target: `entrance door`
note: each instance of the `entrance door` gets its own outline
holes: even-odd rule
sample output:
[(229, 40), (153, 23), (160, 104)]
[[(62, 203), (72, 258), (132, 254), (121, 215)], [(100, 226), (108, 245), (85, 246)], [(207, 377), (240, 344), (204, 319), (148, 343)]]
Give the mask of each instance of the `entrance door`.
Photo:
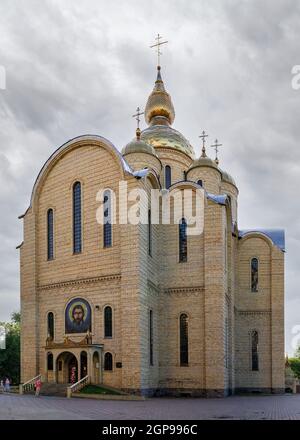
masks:
[(88, 375), (87, 370), (87, 353), (84, 351), (82, 351), (80, 355), (81, 372), (81, 376), (80, 379), (81, 379)]
[(78, 380), (78, 373), (77, 360), (75, 356), (73, 355), (70, 359), (68, 363), (68, 383), (76, 383)]

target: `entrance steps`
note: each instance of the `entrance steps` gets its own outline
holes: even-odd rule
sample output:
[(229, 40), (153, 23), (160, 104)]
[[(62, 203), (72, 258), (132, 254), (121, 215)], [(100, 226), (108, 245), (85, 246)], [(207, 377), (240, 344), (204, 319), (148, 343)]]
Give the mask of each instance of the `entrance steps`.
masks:
[(47, 383), (43, 383), (40, 391), (40, 395), (49, 396), (55, 396), (66, 397), (67, 395), (67, 387), (71, 385), (67, 384), (60, 384), (54, 383), (48, 382), (50, 383), (45, 382)]

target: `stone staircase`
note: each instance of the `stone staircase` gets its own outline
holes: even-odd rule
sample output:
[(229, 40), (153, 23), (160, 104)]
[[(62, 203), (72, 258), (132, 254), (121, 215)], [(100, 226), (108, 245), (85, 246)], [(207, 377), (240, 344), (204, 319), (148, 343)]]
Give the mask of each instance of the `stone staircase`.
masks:
[(46, 383), (45, 383), (43, 383), (41, 388), (40, 395), (49, 396), (55, 396), (66, 397), (67, 395), (67, 389), (69, 385), (69, 384)]

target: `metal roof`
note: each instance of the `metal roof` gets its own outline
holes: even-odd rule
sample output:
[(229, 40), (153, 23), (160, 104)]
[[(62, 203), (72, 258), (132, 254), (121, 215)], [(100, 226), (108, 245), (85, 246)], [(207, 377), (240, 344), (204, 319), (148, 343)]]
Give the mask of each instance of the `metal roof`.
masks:
[(248, 234), (253, 233), (260, 233), (266, 236), (271, 239), (274, 244), (275, 245), (284, 252), (285, 252), (285, 231), (282, 229), (249, 229), (245, 230), (240, 230), (239, 233), (239, 237), (241, 238)]

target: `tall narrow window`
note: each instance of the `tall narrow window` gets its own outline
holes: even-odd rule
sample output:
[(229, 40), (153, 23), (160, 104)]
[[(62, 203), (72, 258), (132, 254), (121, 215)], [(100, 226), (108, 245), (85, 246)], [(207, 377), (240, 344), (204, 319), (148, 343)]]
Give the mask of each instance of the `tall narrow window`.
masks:
[(186, 262), (187, 260), (187, 235), (186, 230), (187, 226), (186, 221), (184, 218), (181, 221), (180, 225), (179, 223), (179, 262)]
[(151, 210), (148, 210), (148, 252), (149, 256), (152, 256), (152, 231), (151, 214)]
[(112, 309), (110, 306), (106, 306), (104, 310), (104, 336), (107, 337), (112, 337)]
[(168, 165), (166, 165), (165, 168), (165, 185), (166, 189), (169, 189), (171, 185), (171, 167)]
[(104, 206), (103, 204), (104, 210), (103, 214), (104, 216), (103, 237), (104, 248), (105, 247), (111, 247), (112, 245), (112, 230), (111, 209), (111, 195), (109, 190), (106, 190), (104, 194)]
[(107, 371), (112, 371), (113, 368), (112, 363), (112, 354), (108, 352), (106, 354), (105, 352), (104, 361), (104, 370)]
[(181, 314), (180, 317), (180, 366), (188, 366), (189, 359), (188, 358), (188, 316), (185, 314)]
[(47, 213), (47, 256), (48, 260), (52, 260), (54, 257), (54, 239), (53, 210), (51, 209), (49, 209)]
[(47, 367), (48, 371), (53, 371), (53, 355), (50, 351), (47, 355)]
[(258, 332), (256, 331), (252, 331), (251, 334), (251, 363), (252, 371), (258, 371), (259, 369), (258, 349)]
[(149, 347), (150, 363), (151, 367), (153, 364), (153, 312), (154, 311), (150, 310), (149, 315)]
[(81, 253), (82, 249), (82, 224), (81, 201), (81, 186), (80, 182), (76, 182), (73, 187), (73, 252), (76, 253)]
[(256, 258), (252, 258), (251, 263), (251, 291), (254, 292), (258, 292), (258, 259)]
[(53, 340), (54, 338), (54, 316), (53, 312), (49, 312), (47, 318), (47, 331), (48, 337)]

